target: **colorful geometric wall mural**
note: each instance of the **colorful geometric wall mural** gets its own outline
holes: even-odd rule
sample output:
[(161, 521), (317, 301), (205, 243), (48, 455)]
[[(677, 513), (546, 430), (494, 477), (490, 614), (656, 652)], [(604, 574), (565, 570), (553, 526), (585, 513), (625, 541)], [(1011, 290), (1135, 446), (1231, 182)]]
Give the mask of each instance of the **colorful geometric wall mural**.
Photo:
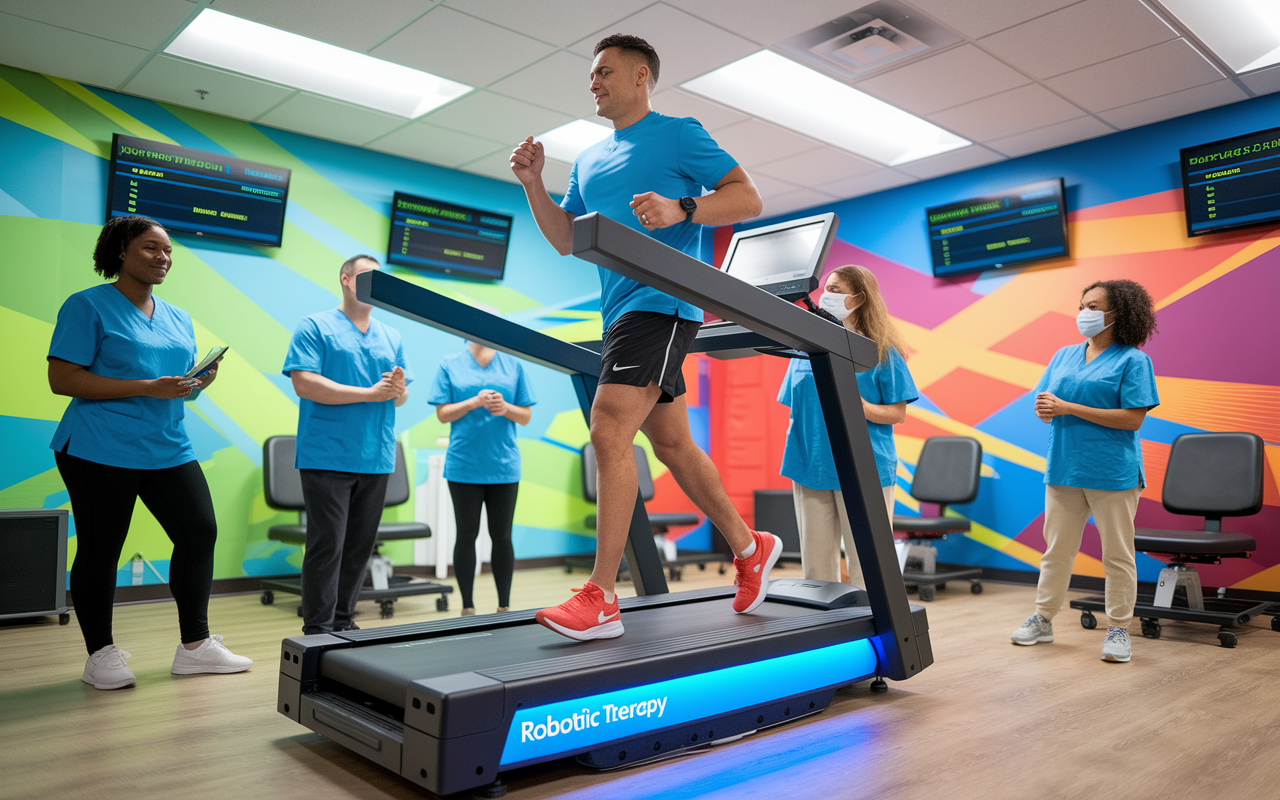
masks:
[[(1280, 113), (1280, 96), (1272, 95), (1038, 154), (805, 212), (835, 211), (842, 220), (827, 268), (855, 262), (875, 271), (891, 313), (914, 351), (908, 363), (921, 395), (895, 433), (899, 456), (897, 513), (920, 513), (907, 491), (923, 440), (934, 435), (972, 435), (984, 444), (983, 476), (977, 501), (954, 509), (975, 521), (972, 533), (940, 544), (940, 558), (952, 562), (1017, 571), (1037, 571), (1044, 544), (1042, 535), (1047, 427), (1032, 414), (1034, 387), (1055, 351), (1081, 339), (1073, 323), (1081, 290), (1095, 280), (1127, 278), (1145, 285), (1157, 303), (1159, 332), (1144, 349), (1154, 362), (1161, 405), (1151, 411), (1140, 431), (1147, 479), (1136, 521), (1140, 527), (1200, 528), (1203, 519), (1169, 514), (1159, 502), (1171, 442), (1183, 432), (1251, 430), (1266, 441), (1264, 508), (1258, 516), (1224, 519), (1224, 529), (1252, 534), (1259, 547), (1252, 557), (1199, 568), (1205, 585), (1280, 592), (1280, 317), (1274, 310), (1280, 294), (1280, 227), (1264, 228), (1187, 239), (1177, 164), (1180, 148), (1273, 126)], [(931, 276), (923, 209), (1061, 175), (1067, 184), (1071, 258), (1009, 271), (939, 281)], [(785, 366), (780, 359), (760, 358), (716, 364), (711, 373), (712, 451), (740, 510), (749, 515), (752, 488), (790, 488), (778, 475), (787, 410), (772, 401)], [(1102, 576), (1098, 535), (1090, 524), (1074, 570), (1079, 575)], [(1139, 554), (1139, 579), (1151, 582), (1163, 564)]]

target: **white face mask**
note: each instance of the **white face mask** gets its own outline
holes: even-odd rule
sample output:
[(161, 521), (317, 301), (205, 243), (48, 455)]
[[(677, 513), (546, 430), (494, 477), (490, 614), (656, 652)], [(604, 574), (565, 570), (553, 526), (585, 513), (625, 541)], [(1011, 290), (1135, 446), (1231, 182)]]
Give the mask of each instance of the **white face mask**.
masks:
[(1106, 312), (1094, 309), (1081, 309), (1077, 316), (1077, 325), (1079, 333), (1086, 338), (1093, 338), (1111, 325), (1106, 324), (1104, 319)]
[(842, 321), (851, 314), (853, 309), (846, 308), (845, 299), (851, 296), (844, 294), (832, 293), (824, 290), (819, 299), (818, 306)]

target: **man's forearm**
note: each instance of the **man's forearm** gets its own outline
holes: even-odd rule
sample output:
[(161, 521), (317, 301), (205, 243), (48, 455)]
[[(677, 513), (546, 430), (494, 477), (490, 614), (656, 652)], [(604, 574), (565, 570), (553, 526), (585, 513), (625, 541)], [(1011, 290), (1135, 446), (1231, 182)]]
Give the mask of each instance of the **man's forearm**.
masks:
[(555, 203), (546, 190), (544, 185), (540, 180), (535, 183), (524, 186), (529, 205), (540, 231), (549, 243), (562, 255), (571, 255), (573, 232), (572, 226), (573, 216)]
[(349, 386), (335, 382), (316, 373), (294, 370), (290, 376), (296, 393), (301, 398), (328, 405), (351, 404), (370, 401), (369, 390), (364, 387)]

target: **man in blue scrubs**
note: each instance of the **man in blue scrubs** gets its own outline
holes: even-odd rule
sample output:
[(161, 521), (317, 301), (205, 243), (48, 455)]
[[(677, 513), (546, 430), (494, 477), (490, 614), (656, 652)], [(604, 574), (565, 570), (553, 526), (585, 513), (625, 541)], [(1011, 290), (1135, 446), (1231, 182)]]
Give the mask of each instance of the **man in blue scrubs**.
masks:
[[(638, 431), (646, 433), (658, 458), (671, 469), (680, 487), (725, 535), (737, 557), (739, 591), (733, 607), (739, 614), (754, 610), (764, 598), (769, 572), (782, 547), (776, 536), (750, 531), (725, 493), (714, 464), (691, 440), (684, 397), (682, 362), (703, 319), (701, 309), (601, 268), (601, 308), (605, 331), (600, 383), (591, 412), (591, 438), (598, 462), (597, 558), (591, 580), (567, 603), (538, 613), (538, 622), (572, 639), (612, 638), (624, 633), (613, 588), (637, 495), (637, 475), (631, 443)], [(729, 225), (758, 215), (762, 207), (758, 192), (744, 169), (717, 145), (696, 120), (666, 117), (651, 110), (649, 95), (658, 80), (659, 58), (648, 42), (633, 36), (615, 35), (598, 42), (589, 78), (598, 114), (614, 123), (614, 134), (581, 152), (574, 165), (567, 194), (558, 206), (542, 182), (543, 146), (529, 138), (511, 154), (512, 170), (522, 184), (539, 229), (561, 255), (571, 254), (573, 220), (593, 210), (697, 257), (702, 225)]]
[(300, 399), (295, 465), (300, 471), (307, 518), (306, 548), (302, 569), (302, 607), (304, 635), (356, 629), (352, 619), (384, 504), (388, 479), (395, 466), (395, 409), (408, 399), (407, 385), (412, 379), (399, 332), (370, 317), (371, 306), (356, 299), (356, 275), (379, 267), (374, 258), (362, 254), (347, 260), (341, 267), (342, 306), (305, 317), (294, 333), (283, 369)]

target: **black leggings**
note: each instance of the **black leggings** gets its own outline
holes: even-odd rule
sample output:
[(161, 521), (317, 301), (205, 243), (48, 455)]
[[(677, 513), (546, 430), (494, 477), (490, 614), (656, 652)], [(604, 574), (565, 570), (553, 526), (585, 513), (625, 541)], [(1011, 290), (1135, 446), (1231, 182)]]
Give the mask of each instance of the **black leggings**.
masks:
[(112, 467), (56, 451), (56, 463), (70, 497), (76, 532), (76, 554), (69, 577), (75, 612), (89, 654), (113, 643), (112, 617), (117, 568), (136, 501), (139, 497), (173, 542), (168, 584), (176, 602), (182, 643), (196, 642), (209, 637), (207, 611), (213, 573), (216, 520), (209, 489), (198, 462), (193, 461), (172, 468), (149, 470)]
[(453, 558), (455, 574), (461, 594), (464, 608), (475, 608), (472, 595), (476, 563), (476, 542), (478, 538), (482, 504), (486, 507), (490, 537), (492, 541), (491, 565), (499, 598), (498, 607), (510, 607), (510, 590), (514, 568), (514, 555), (512, 539), (512, 528), (519, 484), (474, 484), (448, 481), (454, 509), (457, 531)]

